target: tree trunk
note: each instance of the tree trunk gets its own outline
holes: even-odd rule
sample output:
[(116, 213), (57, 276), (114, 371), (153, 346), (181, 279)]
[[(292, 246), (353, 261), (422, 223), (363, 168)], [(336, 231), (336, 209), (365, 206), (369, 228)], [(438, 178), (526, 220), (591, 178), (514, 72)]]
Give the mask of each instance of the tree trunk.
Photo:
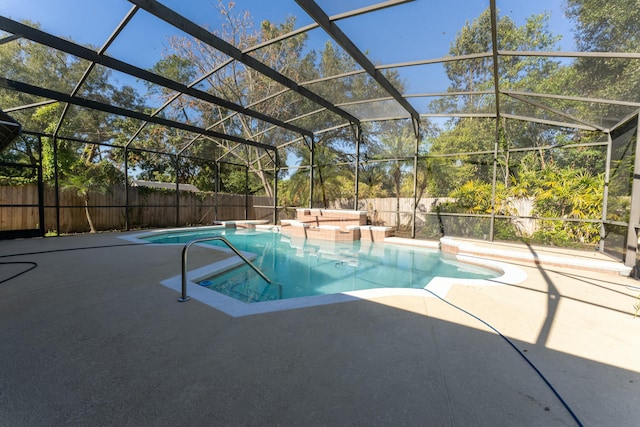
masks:
[(323, 204), (325, 209), (328, 208), (326, 193), (325, 185), (322, 173), (322, 169), (319, 165), (318, 168), (318, 176), (320, 183), (322, 194), (322, 198)]
[(399, 231), (400, 228), (400, 197), (398, 193), (396, 196), (396, 226)]
[(273, 192), (272, 183), (265, 172), (262, 168), (262, 165), (260, 161), (256, 161), (255, 163), (251, 165), (251, 172), (257, 174), (262, 184), (266, 195), (273, 198)]
[(396, 169), (393, 174), (394, 181), (396, 193), (396, 226), (399, 231), (400, 228), (400, 199), (401, 181), (402, 177), (401, 174), (400, 165), (398, 164)]
[(505, 188), (509, 188), (509, 175), (510, 171), (509, 167), (510, 155), (509, 151), (507, 149), (505, 156), (505, 161), (504, 178), (504, 182)]
[(92, 218), (89, 211), (89, 206), (88, 204), (89, 200), (88, 196), (84, 196), (85, 208), (85, 212), (90, 228), (90, 233), (96, 233), (96, 230), (93, 223)]

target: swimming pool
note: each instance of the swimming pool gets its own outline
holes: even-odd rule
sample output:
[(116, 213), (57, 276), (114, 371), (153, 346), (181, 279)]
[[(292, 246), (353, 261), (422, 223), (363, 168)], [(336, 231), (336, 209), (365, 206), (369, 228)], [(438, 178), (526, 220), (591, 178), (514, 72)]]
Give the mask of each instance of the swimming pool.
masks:
[[(422, 289), (436, 277), (444, 277), (464, 279), (489, 279), (500, 276), (502, 272), (457, 261), (437, 250), (384, 243), (362, 241), (342, 242), (291, 238), (278, 232), (249, 229), (217, 229), (165, 232), (141, 238), (147, 242), (171, 244), (185, 244), (194, 239), (218, 235), (223, 236), (233, 244), (238, 250), (255, 255), (253, 263), (275, 283), (282, 286), (269, 284), (245, 264), (223, 272), (215, 272), (195, 280), (201, 286), (245, 303), (263, 302), (280, 299), (280, 291), (283, 299), (297, 298), (383, 288), (405, 288)], [(225, 251), (224, 243), (212, 241), (203, 244), (218, 246)]]

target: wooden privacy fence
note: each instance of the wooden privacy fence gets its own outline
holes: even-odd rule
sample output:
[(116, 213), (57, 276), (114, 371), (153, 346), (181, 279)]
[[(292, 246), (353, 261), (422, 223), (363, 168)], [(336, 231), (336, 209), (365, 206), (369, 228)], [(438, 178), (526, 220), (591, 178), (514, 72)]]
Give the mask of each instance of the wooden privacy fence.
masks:
[[(129, 187), (128, 218), (130, 228), (166, 227), (210, 224), (215, 221), (245, 219), (245, 205), (248, 219), (260, 219), (273, 220), (273, 198), (265, 196), (251, 196), (184, 191), (180, 191), (179, 222), (176, 221), (176, 190), (155, 190), (142, 187)], [(13, 186), (0, 186), (0, 231), (11, 230), (38, 229), (39, 225), (37, 184)], [(126, 196), (123, 186), (118, 186), (105, 193), (96, 192), (89, 194), (89, 210), (96, 230), (121, 230), (126, 228)], [(411, 224), (413, 198), (400, 198), (399, 215), (396, 214), (397, 198), (359, 199), (358, 209), (368, 211), (369, 218), (375, 225), (400, 226)], [(60, 213), (60, 233), (89, 232), (84, 206), (84, 199), (73, 190), (61, 190), (59, 195)], [(44, 221), (45, 231), (52, 231), (56, 229), (55, 189), (45, 185), (44, 194), (45, 216)], [(445, 198), (424, 198), (419, 201), (415, 224), (420, 227), (429, 222), (428, 215), (437, 204), (452, 200)], [(522, 216), (529, 216), (533, 205), (531, 200), (513, 202), (515, 210)], [(535, 229), (535, 220), (520, 218), (517, 226), (529, 236)], [(353, 209), (353, 200), (340, 200), (330, 207), (336, 209)]]
[[(272, 198), (265, 196), (251, 196), (181, 191), (179, 199), (179, 209), (176, 209), (176, 190), (152, 190), (140, 187), (128, 187), (128, 219), (130, 228), (166, 227), (205, 224), (209, 224), (217, 220), (245, 219), (245, 206), (247, 219), (273, 219)], [(14, 186), (0, 186), (0, 230), (32, 229), (39, 227), (37, 184)], [(90, 215), (97, 230), (107, 230), (122, 229), (126, 227), (126, 207), (127, 203), (125, 189), (120, 185), (104, 193), (90, 192), (88, 202)], [(89, 228), (85, 212), (85, 200), (73, 190), (59, 190), (60, 233), (87, 232)], [(53, 187), (44, 186), (44, 224), (47, 231), (56, 230), (56, 214), (55, 191)], [(177, 212), (180, 217), (177, 223)]]
[[(5, 186), (0, 186), (0, 231), (11, 230), (39, 229), (39, 221), (38, 196), (37, 185), (33, 185)], [(2, 205), (20, 205), (12, 207)]]
[[(369, 218), (374, 225), (380, 225), (396, 227), (410, 225), (412, 221), (413, 198), (399, 198), (391, 197), (385, 198), (359, 199), (358, 204), (358, 210), (367, 210)], [(509, 202), (516, 215), (523, 217), (516, 220), (516, 225), (521, 232), (526, 235), (532, 235), (538, 226), (535, 219), (528, 218), (532, 213), (534, 199), (517, 199), (513, 198)], [(454, 201), (454, 199), (445, 197), (434, 198), (430, 197), (423, 197), (418, 202), (416, 213), (416, 225), (419, 227), (429, 222), (428, 214), (434, 212), (438, 204)], [(331, 208), (338, 209), (353, 209), (353, 199), (335, 201)], [(396, 212), (400, 212), (399, 216)]]

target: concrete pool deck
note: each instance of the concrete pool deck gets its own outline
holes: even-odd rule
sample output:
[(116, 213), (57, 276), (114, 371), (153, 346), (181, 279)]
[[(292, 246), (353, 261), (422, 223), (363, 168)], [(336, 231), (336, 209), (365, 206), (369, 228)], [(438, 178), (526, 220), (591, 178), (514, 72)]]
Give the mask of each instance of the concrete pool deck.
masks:
[[(178, 304), (176, 292), (159, 283), (179, 273), (181, 246), (134, 246), (120, 239), (126, 232), (0, 242), (0, 426), (101, 425), (375, 425), (528, 426), (577, 425), (561, 401), (511, 345), (483, 323), (437, 298), (396, 295), (238, 317), (233, 317), (195, 300)], [(639, 281), (613, 273), (553, 264), (558, 257), (619, 265), (600, 254), (512, 244), (466, 243), (520, 255), (506, 261), (524, 270), (528, 278), (519, 284), (487, 287), (454, 284), (445, 298), (495, 327), (536, 366), (584, 425), (638, 425), (640, 418), (640, 319), (633, 318)], [(212, 250), (194, 248), (189, 265), (197, 268), (212, 262)], [(522, 257), (533, 250), (539, 256), (535, 263)]]

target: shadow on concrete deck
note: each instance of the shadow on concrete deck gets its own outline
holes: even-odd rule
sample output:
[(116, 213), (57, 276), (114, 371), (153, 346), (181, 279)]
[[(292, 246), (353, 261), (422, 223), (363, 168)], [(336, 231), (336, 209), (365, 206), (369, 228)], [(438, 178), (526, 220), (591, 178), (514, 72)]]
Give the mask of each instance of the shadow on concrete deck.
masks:
[[(271, 425), (576, 425), (575, 421), (545, 383), (508, 343), (481, 323), (433, 297), (386, 297), (233, 318), (196, 301), (176, 303), (177, 293), (157, 284), (180, 271), (180, 246), (124, 246), (115, 234), (0, 242), (0, 262), (35, 262), (38, 267), (26, 272), (27, 265), (0, 264), (0, 348), (0, 425)], [(627, 306), (634, 296), (622, 290), (629, 279), (560, 269), (546, 270), (524, 265), (530, 277), (523, 285), (485, 288), (458, 286), (446, 298), (489, 322), (511, 340), (546, 377), (585, 425), (633, 425), (640, 417), (640, 346), (637, 339), (640, 321), (634, 321)], [(209, 262), (210, 253), (193, 254), (194, 266)]]

